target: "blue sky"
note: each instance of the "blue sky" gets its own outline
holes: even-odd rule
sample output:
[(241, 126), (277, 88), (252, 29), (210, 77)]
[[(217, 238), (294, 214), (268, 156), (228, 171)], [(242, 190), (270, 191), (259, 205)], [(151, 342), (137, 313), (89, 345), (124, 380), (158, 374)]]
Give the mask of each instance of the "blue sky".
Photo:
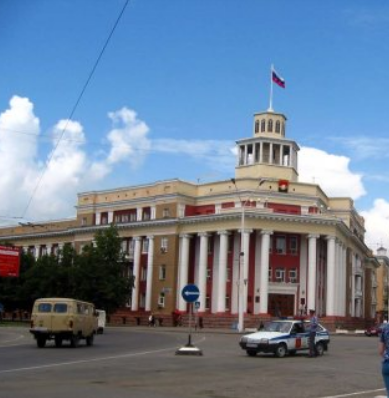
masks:
[[(191, 181), (207, 181), (231, 178), (234, 174), (235, 158), (232, 150), (237, 139), (251, 137), (253, 114), (268, 109), (270, 65), (286, 80), (286, 89), (274, 88), (273, 108), (288, 117), (287, 137), (299, 142), (300, 180), (319, 183), (329, 196), (351, 196), (355, 201), (355, 207), (366, 218), (367, 242), (374, 250), (380, 243), (389, 247), (389, 193), (387, 112), (389, 87), (389, 5), (387, 1), (329, 0), (325, 2), (302, 0), (130, 0), (120, 21), (70, 122), (66, 122), (126, 0), (0, 0), (0, 227), (22, 217), (27, 220), (59, 219), (75, 215), (77, 192), (112, 188), (175, 178)], [(63, 132), (63, 138), (57, 146), (56, 141)]]

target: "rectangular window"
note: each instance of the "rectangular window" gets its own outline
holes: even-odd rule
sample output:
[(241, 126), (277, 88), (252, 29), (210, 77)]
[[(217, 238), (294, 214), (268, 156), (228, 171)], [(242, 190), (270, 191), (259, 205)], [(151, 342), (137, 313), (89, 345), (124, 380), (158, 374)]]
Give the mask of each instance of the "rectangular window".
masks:
[(130, 258), (133, 258), (134, 257), (135, 243), (135, 239), (134, 241), (133, 239), (129, 241), (128, 252)]
[(208, 239), (208, 254), (211, 254), (213, 251), (213, 244), (212, 239)]
[(165, 294), (164, 292), (160, 292), (158, 299), (158, 305), (160, 308), (164, 308), (165, 306)]
[(164, 208), (163, 211), (163, 218), (167, 218), (170, 217), (170, 212), (169, 208)]
[(149, 239), (147, 238), (142, 240), (142, 253), (148, 253), (149, 243)]
[(161, 243), (160, 247), (161, 253), (166, 253), (168, 250), (168, 238), (166, 237), (162, 237), (161, 239)]
[(297, 255), (298, 251), (298, 240), (296, 236), (291, 236), (289, 240), (289, 250), (291, 254), (296, 255)]
[(146, 281), (147, 279), (147, 269), (146, 267), (142, 267), (141, 270), (141, 276), (140, 274), (141, 278), (140, 277), (141, 281)]
[(292, 283), (296, 283), (298, 282), (297, 273), (297, 269), (295, 268), (293, 268), (289, 270), (289, 282)]
[(269, 253), (272, 253), (273, 251), (273, 236), (270, 236), (269, 251)]
[(210, 302), (210, 297), (208, 296), (206, 296), (205, 309), (208, 310), (210, 309), (210, 304), (211, 300)]
[(268, 281), (271, 282), (272, 282), (272, 271), (271, 267), (269, 267), (268, 274)]
[(227, 312), (230, 308), (230, 297), (227, 295), (225, 298), (225, 308)]
[(228, 253), (231, 253), (233, 251), (234, 243), (234, 237), (233, 235), (229, 235), (228, 240)]
[(207, 279), (210, 280), (211, 278), (211, 269), (209, 268), (207, 268)]
[(165, 280), (166, 278), (166, 265), (160, 265), (159, 268), (159, 280)]
[(275, 278), (277, 282), (285, 282), (285, 269), (283, 268), (276, 268), (275, 273)]
[(81, 222), (81, 226), (86, 226), (87, 224), (87, 217), (83, 217)]
[(286, 240), (285, 236), (277, 236), (276, 239), (276, 253), (279, 254), (286, 254)]
[(145, 308), (145, 306), (146, 298), (144, 293), (143, 292), (140, 296), (139, 301), (139, 307), (141, 308)]
[(101, 216), (101, 224), (103, 225), (107, 225), (108, 223), (108, 213), (102, 213)]
[(52, 305), (49, 303), (40, 303), (38, 306), (38, 312), (46, 313), (50, 313), (52, 309)]

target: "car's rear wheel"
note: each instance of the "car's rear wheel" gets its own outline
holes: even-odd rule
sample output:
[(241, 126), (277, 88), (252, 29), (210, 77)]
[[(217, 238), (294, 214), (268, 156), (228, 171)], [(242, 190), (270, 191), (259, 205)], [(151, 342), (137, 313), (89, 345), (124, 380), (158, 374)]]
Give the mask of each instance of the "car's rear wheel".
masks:
[(90, 336), (86, 337), (86, 345), (88, 346), (92, 346), (94, 341), (94, 336), (93, 332)]
[(279, 358), (280, 358), (284, 357), (287, 353), (287, 348), (285, 344), (282, 343), (278, 345), (275, 352), (275, 356)]
[(257, 354), (258, 353), (254, 350), (248, 350), (246, 351), (248, 356), (253, 357), (255, 357)]
[(324, 353), (324, 347), (323, 343), (320, 342), (316, 344), (316, 350), (317, 356), (322, 356)]

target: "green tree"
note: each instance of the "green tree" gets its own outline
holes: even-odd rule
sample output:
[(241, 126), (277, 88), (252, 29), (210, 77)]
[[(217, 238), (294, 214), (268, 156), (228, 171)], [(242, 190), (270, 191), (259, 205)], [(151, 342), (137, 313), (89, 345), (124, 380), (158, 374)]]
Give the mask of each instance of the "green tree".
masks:
[(133, 285), (133, 280), (128, 277), (123, 255), (121, 253), (121, 241), (116, 227), (112, 226), (99, 232), (95, 236), (96, 246), (90, 245), (85, 246), (81, 254), (77, 254), (70, 244), (65, 244), (58, 256), (50, 255), (43, 256), (37, 260), (30, 254), (21, 254), (21, 273), (19, 278), (0, 278), (0, 300), (5, 306), (8, 312), (17, 309), (25, 309), (30, 310), (35, 299), (43, 297), (68, 297), (93, 302), (97, 308), (105, 309), (108, 313), (112, 313), (119, 307), (124, 305), (128, 299)]
[(95, 236), (96, 246), (89, 245), (84, 248), (83, 252), (77, 259), (77, 277), (76, 275), (78, 296), (83, 299), (93, 302), (97, 308), (103, 308), (109, 313), (113, 312), (119, 307), (124, 305), (127, 301), (133, 285), (132, 279), (126, 276), (126, 268), (123, 255), (121, 253), (121, 241), (116, 227), (112, 225), (108, 228), (98, 232)]

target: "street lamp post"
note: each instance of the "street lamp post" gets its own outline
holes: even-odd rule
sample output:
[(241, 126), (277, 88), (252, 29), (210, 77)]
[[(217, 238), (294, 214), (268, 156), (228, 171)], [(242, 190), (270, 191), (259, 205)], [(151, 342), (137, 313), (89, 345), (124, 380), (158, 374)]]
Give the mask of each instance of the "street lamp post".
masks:
[(241, 244), (239, 260), (239, 269), (238, 292), (238, 329), (239, 333), (244, 331), (244, 275), (245, 250), (245, 204), (241, 200), (241, 205), (242, 209), (241, 214)]
[(239, 260), (239, 267), (238, 290), (238, 324), (237, 329), (240, 333), (244, 331), (244, 274), (245, 251), (245, 208), (247, 201), (243, 202), (241, 197), (237, 188), (235, 179), (231, 179), (234, 185), (240, 201), (241, 203), (241, 238)]
[[(245, 271), (246, 251), (245, 218), (245, 207), (248, 202), (250, 202), (250, 198), (243, 201), (240, 195), (234, 178), (231, 178), (231, 181), (234, 185), (241, 204), (241, 243), (239, 261), (239, 268), (238, 291), (238, 326), (237, 328), (239, 332), (244, 332), (244, 318), (245, 300), (247, 300), (245, 293), (246, 278)], [(264, 182), (268, 179), (260, 179), (258, 183), (258, 189)]]

